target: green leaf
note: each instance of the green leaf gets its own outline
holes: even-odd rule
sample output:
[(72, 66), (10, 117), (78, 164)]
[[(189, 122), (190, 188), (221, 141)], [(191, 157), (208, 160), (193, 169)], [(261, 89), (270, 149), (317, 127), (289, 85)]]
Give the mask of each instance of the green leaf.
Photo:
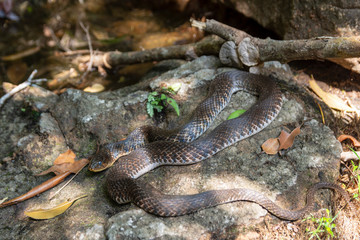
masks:
[(151, 106), (159, 112), (161, 112), (163, 108), (163, 106), (157, 105), (155, 105)]
[(228, 116), (227, 120), (233, 119), (238, 117), (244, 113), (245, 112), (247, 111), (243, 109), (238, 109), (240, 110), (237, 110), (233, 112)]
[(148, 102), (146, 105), (146, 110), (150, 117), (153, 117), (154, 115), (154, 109), (150, 103)]
[(161, 94), (160, 100), (161, 99), (162, 100), (166, 100), (168, 98), (165, 94)]
[(158, 105), (160, 102), (160, 100), (159, 99), (155, 99), (151, 101), (150, 100), (150, 104), (154, 106)]
[(179, 107), (176, 101), (173, 99), (169, 97), (167, 99), (167, 103), (171, 105), (174, 109), (179, 117), (180, 114)]
[(151, 118), (152, 116), (153, 118), (154, 113), (154, 109), (150, 102), (147, 102), (147, 106), (146, 104), (147, 108), (147, 112)]
[(153, 96), (150, 92), (148, 95), (148, 101), (150, 102), (155, 100), (154, 94)]

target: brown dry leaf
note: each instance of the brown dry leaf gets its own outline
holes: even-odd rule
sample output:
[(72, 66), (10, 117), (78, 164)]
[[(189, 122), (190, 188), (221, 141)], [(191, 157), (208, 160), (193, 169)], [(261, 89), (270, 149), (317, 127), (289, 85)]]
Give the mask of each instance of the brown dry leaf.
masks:
[(65, 172), (77, 173), (77, 172), (89, 163), (89, 160), (87, 159), (80, 159), (80, 160), (72, 162), (73, 163), (67, 162), (61, 164), (57, 164), (42, 172), (36, 175), (38, 176), (47, 174), (51, 172), (53, 172), (57, 175), (61, 174)]
[(75, 160), (76, 155), (75, 154), (71, 149), (68, 149), (65, 153), (59, 154), (59, 156), (55, 159), (54, 164), (55, 165), (66, 163), (73, 163)]
[(286, 149), (290, 148), (293, 144), (295, 137), (301, 133), (300, 126), (296, 128), (290, 133), (290, 134), (282, 129), (280, 136), (278, 137), (280, 144), (278, 151), (279, 150)]
[(264, 152), (268, 154), (273, 155), (277, 153), (278, 153), (279, 145), (280, 145), (279, 142), (278, 138), (271, 138), (267, 140), (261, 146)]
[(88, 195), (83, 195), (81, 196), (76, 198), (70, 201), (66, 201), (52, 208), (48, 209), (38, 209), (29, 211), (25, 211), (24, 214), (34, 219), (49, 219), (57, 216), (65, 212), (75, 201), (79, 199), (87, 196)]
[(0, 204), (0, 208), (18, 203), (28, 199), (41, 193), (55, 186), (61, 182), (69, 175), (72, 173), (77, 173), (85, 166), (89, 163), (89, 159), (81, 159), (77, 161), (74, 161), (75, 155), (70, 149), (64, 153), (59, 155), (55, 162), (59, 162), (62, 164), (57, 164), (53, 166), (49, 169), (37, 175), (43, 175), (50, 172), (54, 172), (57, 176), (54, 177), (48, 180), (32, 189), (28, 192), (20, 196)]
[(64, 173), (56, 176), (48, 180), (32, 189), (26, 193), (20, 196), (10, 200), (1, 204), (0, 203), (0, 208), (7, 206), (13, 205), (26, 200), (43, 192), (55, 186), (61, 182), (69, 175), (70, 175), (70, 172), (66, 172)]
[(331, 108), (334, 109), (341, 111), (350, 112), (355, 112), (359, 110), (353, 108), (349, 106), (341, 99), (335, 95), (333, 94), (324, 92), (318, 85), (314, 79), (312, 78), (313, 79), (309, 80), (309, 85), (312, 90)]
[(350, 139), (353, 143), (354, 147), (360, 147), (360, 142), (352, 136), (348, 135), (341, 135), (338, 137), (338, 141), (341, 142), (347, 139)]
[(74, 162), (70, 167), (69, 165), (68, 171), (69, 171), (73, 173), (77, 173), (79, 171), (85, 166), (89, 163), (89, 160), (84, 158)]

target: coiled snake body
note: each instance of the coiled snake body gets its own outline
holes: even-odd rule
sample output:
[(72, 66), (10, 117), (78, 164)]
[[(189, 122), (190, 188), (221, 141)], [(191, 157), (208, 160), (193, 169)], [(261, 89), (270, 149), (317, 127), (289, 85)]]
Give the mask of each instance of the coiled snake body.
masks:
[[(307, 204), (302, 210), (292, 211), (282, 209), (266, 197), (255, 191), (248, 189), (213, 190), (193, 195), (165, 195), (138, 178), (147, 172), (161, 165), (184, 165), (196, 163), (208, 158), (225, 148), (237, 142), (255, 134), (263, 129), (273, 121), (280, 111), (282, 103), (282, 95), (275, 82), (270, 78), (239, 71), (230, 71), (218, 75), (212, 82), (212, 94), (196, 108), (191, 121), (179, 129), (167, 131), (148, 127), (144, 127), (137, 129), (129, 135), (127, 139), (123, 141), (102, 146), (92, 160), (89, 168), (93, 171), (100, 171), (110, 166), (118, 159), (117, 163), (107, 172), (106, 184), (107, 190), (112, 198), (119, 203), (132, 202), (149, 213), (161, 216), (177, 216), (191, 213), (201, 209), (235, 201), (251, 201), (257, 203), (279, 218), (290, 220), (300, 219), (306, 212), (312, 208), (314, 192), (320, 188), (326, 188), (337, 189), (344, 197), (348, 197), (343, 189), (334, 184), (328, 183), (318, 183), (309, 190), (307, 196)], [(258, 95), (259, 99), (252, 107), (239, 117), (222, 123), (206, 136), (198, 138), (208, 127), (215, 117), (229, 102), (232, 94), (241, 89)]]

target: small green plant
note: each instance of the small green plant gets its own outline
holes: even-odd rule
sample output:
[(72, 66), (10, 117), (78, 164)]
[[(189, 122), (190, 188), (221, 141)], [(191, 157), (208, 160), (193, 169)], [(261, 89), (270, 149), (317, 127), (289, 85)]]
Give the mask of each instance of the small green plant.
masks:
[(151, 118), (152, 117), (154, 116), (154, 110), (156, 110), (160, 113), (167, 104), (168, 104), (173, 107), (178, 116), (180, 115), (179, 107), (176, 101), (172, 98), (166, 95), (167, 94), (175, 94), (174, 90), (170, 88), (163, 88), (162, 91), (164, 92), (160, 93), (156, 91), (149, 93), (148, 98), (147, 105), (147, 112)]
[(358, 173), (360, 169), (360, 158), (356, 151), (350, 147), (349, 147), (351, 151), (353, 151), (355, 155), (356, 155), (359, 160), (359, 164), (357, 166), (351, 159), (351, 163), (353, 168), (353, 176), (355, 176), (357, 178), (358, 192), (353, 194), (353, 196), (355, 199), (359, 199), (360, 193), (360, 174)]
[(317, 218), (313, 216), (308, 217), (302, 221), (310, 220), (316, 224), (317, 224), (317, 228), (311, 232), (309, 228), (306, 228), (306, 231), (311, 235), (309, 239), (310, 240), (314, 238), (315, 237), (320, 240), (321, 239), (323, 239), (323, 234), (326, 234), (326, 237), (334, 237), (334, 232), (333, 232), (336, 226), (333, 222), (337, 218), (338, 214), (334, 217), (333, 218), (331, 217), (329, 209), (326, 209), (327, 217), (325, 217)]

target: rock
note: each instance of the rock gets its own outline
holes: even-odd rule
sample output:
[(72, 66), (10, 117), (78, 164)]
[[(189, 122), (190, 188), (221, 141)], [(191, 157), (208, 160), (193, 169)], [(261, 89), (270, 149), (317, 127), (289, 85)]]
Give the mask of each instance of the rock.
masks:
[[(180, 106), (181, 116), (179, 117), (170, 109), (166, 111), (166, 119), (160, 126), (172, 128), (186, 122), (188, 117), (200, 101), (206, 97), (209, 82), (217, 74), (231, 69), (221, 67), (218, 58), (205, 56), (155, 77), (145, 78), (142, 83), (111, 92), (95, 93), (86, 93), (78, 90), (68, 89), (48, 111), (39, 111), (39, 116), (35, 121), (27, 118), (20, 121), (1, 123), (2, 129), (16, 129), (31, 123), (33, 127), (22, 134), (6, 131), (2, 136), (6, 139), (14, 138), (14, 144), (8, 148), (16, 153), (13, 157), (8, 157), (1, 161), (2, 174), (0, 180), (1, 198), (6, 195), (11, 198), (24, 192), (50, 177), (36, 178), (31, 176), (54, 158), (58, 152), (68, 147), (75, 151), (78, 157), (88, 157), (96, 151), (96, 144), (116, 141), (124, 137), (135, 128), (147, 124), (155, 124), (146, 112), (145, 105), (149, 89), (144, 87), (151, 81), (150, 87), (154, 90), (165, 85), (180, 82), (181, 86), (179, 92), (175, 97)], [(284, 105), (279, 115), (273, 123), (257, 135), (229, 147), (207, 160), (198, 164), (179, 167), (162, 167), (142, 176), (147, 181), (166, 194), (192, 194), (212, 189), (221, 189), (243, 187), (257, 190), (286, 208), (294, 209), (303, 206), (306, 191), (312, 184), (319, 181), (318, 175), (321, 171), (327, 180), (334, 181), (337, 176), (341, 147), (330, 129), (319, 122), (316, 105), (306, 93), (295, 86), (281, 81), (284, 97)], [(45, 208), (49, 205), (48, 195), (57, 191), (59, 187), (16, 206), (0, 209), (0, 231), (3, 236), (19, 236), (36, 239), (43, 238), (108, 239), (180, 239), (198, 239), (206, 236), (211, 232), (220, 232), (224, 229), (230, 229), (235, 225), (251, 225), (261, 221), (268, 211), (253, 203), (237, 202), (203, 210), (187, 216), (172, 218), (160, 218), (146, 213), (132, 204), (120, 205), (114, 203), (107, 195), (104, 189), (104, 173), (91, 173), (83, 170), (74, 180), (51, 201), (52, 204), (87, 193), (88, 197), (77, 202), (63, 214), (53, 219), (44, 221), (33, 221), (23, 215), (23, 209), (35, 206)], [(260, 146), (267, 138), (277, 137), (283, 127), (291, 129), (302, 123), (302, 132), (295, 140), (293, 147), (283, 151), (281, 155), (268, 156), (262, 152)], [(238, 92), (233, 98), (230, 104), (218, 117), (209, 131), (225, 119), (233, 110), (248, 108), (256, 102), (256, 97), (244, 92)], [(23, 104), (24, 99), (10, 99), (4, 109), (15, 109)], [(327, 206), (329, 198), (328, 190), (317, 196), (325, 202), (318, 205)], [(0, 112), (1, 119), (10, 119), (5, 115), (10, 110)], [(37, 165), (29, 165), (30, 159), (36, 159)], [(30, 104), (27, 108), (38, 109), (35, 104)], [(254, 233), (240, 233), (255, 238)]]
[(316, 2), (308, 0), (303, 1), (295, 0), (287, 1), (273, 0), (264, 2), (260, 0), (251, 1), (237, 0), (231, 0), (226, 3), (246, 16), (254, 19), (264, 27), (276, 32), (279, 36), (285, 39), (304, 39), (321, 36), (333, 36), (358, 35), (359, 31), (358, 27), (359, 21), (357, 17), (360, 12), (360, 4), (357, 2), (346, 0), (337, 1), (333, 0), (321, 2)]
[(104, 233), (104, 226), (99, 224), (96, 224), (90, 228), (87, 229), (85, 233), (81, 232), (80, 231), (76, 233), (76, 239), (87, 240), (104, 240), (106, 239)]
[(39, 173), (43, 170), (53, 165), (53, 162), (59, 154), (64, 152), (68, 149), (63, 135), (55, 118), (54, 118), (48, 113), (44, 112), (40, 114), (39, 126), (39, 131), (37, 134), (31, 133), (24, 137), (19, 140), (17, 145), (21, 150), (21, 154), (23, 158), (26, 162), (26, 166), (30, 169), (35, 173)]
[[(40, 115), (40, 111), (46, 111), (53, 107), (57, 100), (58, 96), (40, 87), (30, 87), (25, 90), (19, 92), (6, 101), (4, 106), (0, 110), (1, 111), (0, 118), (0, 159), (12, 154), (17, 144), (21, 144), (20, 138), (21, 139), (31, 138), (30, 134), (34, 132), (34, 128), (39, 120)], [(16, 86), (9, 83), (3, 83), (4, 92), (8, 92)], [(30, 107), (31, 105), (35, 107)]]

